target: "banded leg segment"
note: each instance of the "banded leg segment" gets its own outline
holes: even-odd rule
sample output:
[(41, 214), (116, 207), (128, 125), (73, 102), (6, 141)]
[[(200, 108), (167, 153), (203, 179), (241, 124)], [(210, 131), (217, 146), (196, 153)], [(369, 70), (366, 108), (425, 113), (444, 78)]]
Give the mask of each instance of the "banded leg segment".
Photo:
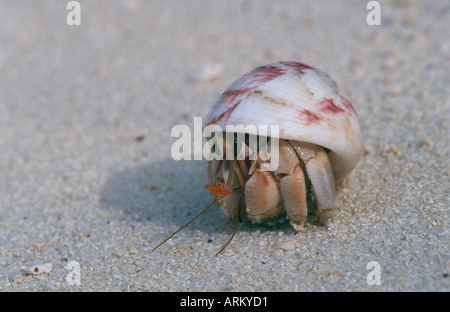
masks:
[(307, 206), (307, 198), (305, 180), (303, 172), (299, 165), (297, 165), (294, 171), (291, 175), (287, 175), (280, 180), (280, 190), (282, 195), (284, 208), (287, 216), (295, 230), (300, 230), (300, 229), (306, 221), (308, 213)]
[(247, 215), (248, 219), (255, 222), (259, 222), (276, 215), (282, 212), (283, 206), (281, 202), (281, 198), (276, 181), (269, 172), (257, 169), (247, 182), (245, 188), (245, 199)]
[(299, 163), (299, 159), (293, 147), (286, 140), (280, 140), (280, 152), (279, 167), (274, 171), (275, 176), (279, 178), (279, 185), (285, 211), (288, 218), (295, 229), (299, 230), (306, 221), (308, 212), (307, 209), (307, 195), (304, 175)]
[(290, 141), (290, 142), (305, 165), (307, 173), (312, 185), (315, 196), (316, 196), (318, 213), (321, 221), (325, 223), (329, 219), (333, 216), (337, 208), (337, 202), (334, 178), (330, 163), (326, 153), (322, 147), (309, 143)]

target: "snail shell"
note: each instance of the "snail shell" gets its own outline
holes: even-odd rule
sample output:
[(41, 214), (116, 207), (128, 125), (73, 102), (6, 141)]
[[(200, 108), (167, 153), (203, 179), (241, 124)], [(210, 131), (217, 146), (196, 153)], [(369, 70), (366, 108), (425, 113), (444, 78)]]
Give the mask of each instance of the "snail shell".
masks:
[(219, 98), (210, 111), (205, 121), (205, 126), (214, 124), (220, 126), (224, 131), (226, 125), (279, 125), (280, 133), (280, 139), (310, 143), (321, 146), (329, 150), (328, 155), (335, 180), (340, 180), (349, 174), (356, 165), (364, 150), (360, 126), (357, 114), (351, 102), (344, 96), (343, 92), (333, 80), (322, 71), (302, 63), (290, 61), (285, 61), (268, 64), (255, 69), (237, 79)]
[(36, 263), (29, 265), (25, 266), (21, 266), (21, 270), (26, 274), (34, 275), (41, 274), (47, 274), (51, 272), (53, 268), (53, 265), (50, 263)]

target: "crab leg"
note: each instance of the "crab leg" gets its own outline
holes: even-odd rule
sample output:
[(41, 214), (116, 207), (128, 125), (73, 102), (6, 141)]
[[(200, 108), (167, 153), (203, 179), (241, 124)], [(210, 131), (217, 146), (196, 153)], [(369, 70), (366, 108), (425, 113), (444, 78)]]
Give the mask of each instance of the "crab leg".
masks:
[(255, 222), (260, 222), (268, 218), (276, 215), (282, 212), (283, 206), (281, 203), (281, 199), (276, 180), (272, 176), (269, 172), (257, 169), (252, 176), (247, 182), (245, 186), (245, 199), (247, 215), (248, 219)]
[(287, 217), (296, 230), (299, 230), (306, 220), (308, 212), (307, 209), (307, 198), (305, 180), (304, 175), (299, 163), (299, 159), (293, 147), (286, 140), (280, 140), (279, 155), (279, 166), (274, 172), (275, 176), (279, 179), (279, 185), (283, 202)]
[(304, 175), (302, 170), (298, 164), (295, 168), (293, 173), (284, 177), (280, 180), (280, 188), (286, 213), (287, 216), (295, 230), (300, 230), (303, 225), (306, 221), (308, 213), (307, 206), (307, 199), (305, 181)]
[(337, 203), (333, 173), (331, 167), (328, 157), (323, 148), (317, 145), (302, 142), (290, 141), (290, 142), (305, 165), (307, 173), (312, 185), (317, 201), (317, 208), (320, 219), (324, 223), (333, 216), (337, 208)]

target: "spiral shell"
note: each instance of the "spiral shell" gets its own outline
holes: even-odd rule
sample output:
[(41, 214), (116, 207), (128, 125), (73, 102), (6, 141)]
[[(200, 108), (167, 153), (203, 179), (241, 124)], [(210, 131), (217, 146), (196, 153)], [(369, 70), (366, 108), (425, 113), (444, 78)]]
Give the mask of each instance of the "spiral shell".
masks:
[(353, 170), (364, 150), (360, 126), (357, 114), (351, 102), (345, 97), (343, 92), (331, 78), (320, 70), (301, 63), (290, 61), (284, 61), (269, 64), (255, 69), (237, 79), (219, 98), (210, 111), (205, 121), (205, 126), (215, 124), (225, 130), (225, 125), (279, 125), (281, 139), (311, 143), (318, 145), (330, 150), (329, 157), (335, 179), (342, 179)]

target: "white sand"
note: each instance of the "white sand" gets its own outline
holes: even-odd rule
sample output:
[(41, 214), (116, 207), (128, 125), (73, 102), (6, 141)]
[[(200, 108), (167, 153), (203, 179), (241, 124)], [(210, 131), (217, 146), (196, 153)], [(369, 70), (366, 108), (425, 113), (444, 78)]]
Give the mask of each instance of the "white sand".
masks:
[[(449, 291), (449, 185), (450, 47), (448, 37), (450, 26), (450, 1), (382, 1), (382, 26), (367, 26), (365, 1), (257, 1), (107, 1), (82, 1), (82, 26), (67, 26), (65, 1), (1, 1), (0, 6), (0, 191), (0, 291), (405, 291)], [(323, 69), (347, 91), (360, 117), (367, 151), (354, 174), (339, 191), (340, 212), (328, 229), (309, 225), (296, 235), (287, 223), (270, 226), (241, 224), (234, 240), (220, 256), (214, 255), (232, 234), (233, 222), (226, 220), (218, 208), (214, 208), (152, 254), (151, 248), (209, 204), (204, 161), (174, 162), (170, 156), (172, 126), (182, 123), (192, 126), (194, 116), (206, 116), (210, 106), (234, 79), (256, 66), (279, 60), (298, 60)], [(222, 64), (224, 73), (204, 83), (193, 83), (191, 75), (209, 64)], [(37, 262), (54, 265), (50, 274), (24, 276), (19, 267)], [(367, 285), (368, 262), (377, 261), (381, 268), (381, 285)], [(80, 285), (66, 282), (69, 261), (80, 263)]]

